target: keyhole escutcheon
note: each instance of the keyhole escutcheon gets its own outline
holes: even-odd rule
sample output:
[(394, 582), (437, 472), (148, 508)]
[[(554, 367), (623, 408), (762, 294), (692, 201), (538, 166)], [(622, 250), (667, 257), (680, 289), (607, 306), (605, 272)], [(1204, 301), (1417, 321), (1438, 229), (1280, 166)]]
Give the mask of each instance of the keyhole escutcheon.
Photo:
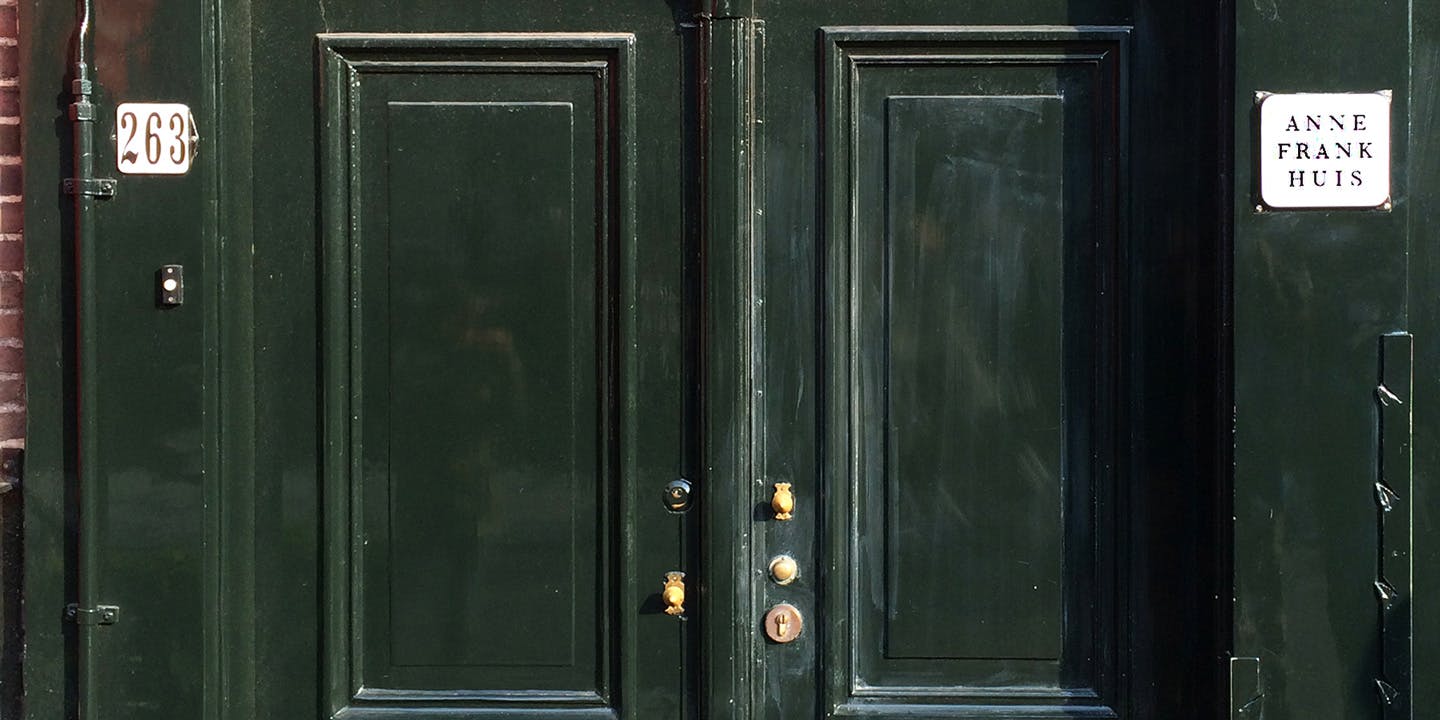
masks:
[(773, 642), (784, 644), (792, 642), (801, 635), (803, 628), (803, 616), (797, 608), (788, 604), (781, 604), (773, 607), (767, 614), (763, 623), (766, 634)]

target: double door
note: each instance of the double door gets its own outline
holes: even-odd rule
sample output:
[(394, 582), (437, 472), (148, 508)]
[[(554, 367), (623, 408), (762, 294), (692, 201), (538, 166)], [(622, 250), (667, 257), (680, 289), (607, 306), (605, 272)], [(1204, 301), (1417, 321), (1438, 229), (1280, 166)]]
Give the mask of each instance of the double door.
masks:
[[(369, 0), (247, 0), (195, 16), (217, 60), (209, 121), (224, 129), (197, 166), (215, 203), (216, 254), (189, 264), (210, 344), (192, 365), (219, 385), (190, 411), (208, 434), (201, 462), (111, 506), (112, 554), (155, 568), (157, 543), (175, 551), (164, 572), (177, 591), (155, 595), (156, 574), (103, 560), (97, 584), (126, 620), (95, 632), (97, 657), (169, 657), (172, 671), (151, 676), (104, 661), (89, 670), (87, 703), (108, 717), (537, 718), (1203, 718), (1215, 713), (1226, 684), (1226, 408), (1222, 236), (1224, 116), (1194, 110), (1222, 97), (1219, 12), (1182, 3), (799, 0), (788, 2)], [(171, 532), (120, 533), (160, 496), (199, 511)]]
[[(291, 616), (278, 656), (313, 658), (295, 639), (315, 638), (320, 664), (256, 704), (274, 711), (317, 704), (328, 715), (572, 713), (600, 717), (1053, 716), (1201, 717), (1214, 662), (1211, 525), (1216, 377), (1172, 378), (1164, 365), (1215, 363), (1213, 344), (1155, 349), (1181, 337), (1180, 325), (1217, 322), (1194, 309), (1209, 288), (1202, 274), (1189, 297), (1161, 283), (1213, 260), (1216, 193), (1168, 161), (1157, 126), (1189, 122), (1202, 140), (1215, 132), (1178, 109), (1215, 86), (1213, 76), (1165, 70), (1145, 53), (1201, 51), (1203, 42), (1136, 23), (1124, 2), (1079, 13), (1045, 1), (981, 10), (948, 2), (740, 4), (704, 9), (653, 2), (347, 4), (255, 2), (255, 124), (281, 143), (255, 160), (258, 302), (267, 303), (271, 263), (306, 269), (273, 290), (291, 308), (319, 299), (314, 320), (260, 313), (256, 340), (280, 371), (257, 378), (259, 399), (301, 409), (260, 430), (261, 443), (321, 472), (300, 497), (304, 532), (289, 536), (257, 512), (256, 536), (276, 543), (272, 570), (292, 577), (256, 603), (261, 625), (276, 620), (272, 603), (319, 607), (316, 615)], [(1148, 246), (1171, 223), (1196, 229), (1163, 251)]]

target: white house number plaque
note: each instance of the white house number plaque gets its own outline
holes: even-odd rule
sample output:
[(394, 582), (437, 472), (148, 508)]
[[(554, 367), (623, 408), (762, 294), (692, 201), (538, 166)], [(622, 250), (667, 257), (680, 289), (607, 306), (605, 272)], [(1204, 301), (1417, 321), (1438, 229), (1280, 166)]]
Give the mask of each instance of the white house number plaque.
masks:
[(1261, 209), (1346, 208), (1388, 209), (1390, 198), (1391, 150), (1391, 91), (1363, 93), (1256, 94), (1260, 105), (1260, 175)]
[(185, 104), (165, 103), (125, 103), (118, 106), (116, 112), (116, 159), (118, 171), (125, 174), (182, 175), (188, 172), (193, 162), (198, 135), (191, 110)]

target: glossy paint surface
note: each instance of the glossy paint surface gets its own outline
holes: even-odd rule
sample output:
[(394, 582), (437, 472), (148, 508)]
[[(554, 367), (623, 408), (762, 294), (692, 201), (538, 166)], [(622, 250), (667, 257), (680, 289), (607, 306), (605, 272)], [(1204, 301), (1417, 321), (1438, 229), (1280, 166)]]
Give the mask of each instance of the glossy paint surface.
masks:
[[(352, 190), (328, 217), (349, 220), (347, 230), (328, 229), (326, 250), (348, 259), (349, 293), (327, 308), (325, 322), (348, 328), (343, 347), (325, 346), (322, 353), (349, 365), (348, 376), (326, 387), (349, 387), (341, 427), (327, 426), (327, 435), (351, 445), (327, 490), (348, 501), (353, 513), (332, 537), (349, 541), (325, 547), (326, 563), (347, 577), (329, 596), (339, 606), (350, 600), (349, 623), (364, 629), (349, 650), (350, 674), (366, 693), (537, 693), (601, 699), (610, 694), (607, 613), (617, 589), (609, 576), (619, 530), (610, 520), (619, 481), (606, 461), (616, 455), (612, 329), (617, 287), (607, 267), (620, 245), (605, 220), (622, 210), (614, 189), (593, 179), (624, 172), (605, 163), (622, 156), (603, 109), (628, 103), (623, 83), (618, 95), (595, 97), (596, 68), (556, 63), (549, 77), (508, 70), (442, 75), (466, 60), (479, 64), (504, 46), (449, 46), (436, 41), (398, 44), (326, 37), (327, 69), (348, 85), (347, 102), (325, 107), (331, 126), (346, 129), (329, 147), (347, 147), (348, 163), (327, 168), (326, 178)], [(595, 45), (598, 66), (614, 73), (629, 39), (620, 35)], [(457, 58), (448, 65), (406, 59), (416, 50), (449, 49)]]
[[(761, 3), (759, 181), (763, 213), (755, 272), (764, 307), (756, 313), (758, 475), (796, 484), (798, 520), (756, 526), (752, 564), (783, 550), (817, 571), (788, 586), (754, 586), (751, 600), (760, 610), (780, 601), (818, 612), (826, 630), (783, 646), (760, 644), (761, 676), (750, 679), (755, 717), (1209, 717), (1216, 711), (1219, 550), (1212, 541), (1224, 468), (1211, 443), (1222, 442), (1221, 316), (1219, 188), (1201, 178), (1219, 170), (1221, 117), (1185, 111), (1181, 98), (1216, 98), (1221, 79), (1166, 61), (1181, 55), (1203, 65), (1216, 49), (1200, 40), (1223, 20), (1204, 9), (1133, 3), (800, 3)], [(1161, 141), (1178, 132), (1194, 139), (1183, 146)]]
[[(890, 288), (868, 314), (879, 327), (863, 334), (881, 338), (879, 366), (889, 368), (882, 385), (885, 436), (865, 440), (884, 455), (870, 471), (862, 509), (884, 504), (887, 517), (863, 509), (860, 522), (885, 538), (886, 656), (897, 660), (969, 657), (1056, 660), (1061, 652), (1062, 483), (1058, 477), (1063, 441), (1061, 326), (1063, 223), (1055, 209), (1063, 202), (1060, 98), (942, 98), (891, 98), (885, 120), (890, 144), (877, 154), (887, 158), (884, 211), (871, 205), (861, 213), (886, 220), (884, 251), (860, 256), (866, 275), (886, 266), (891, 273), (875, 285)], [(1009, 620), (1017, 602), (1029, 606), (1030, 621), (1017, 626)], [(935, 616), (954, 618), (945, 632), (935, 632)], [(995, 218), (1033, 215), (1023, 227)], [(962, 212), (966, 206), (994, 208), (994, 214)], [(1014, 174), (998, 177), (993, 168), (1003, 162)], [(966, 548), (963, 553), (935, 553), (934, 548)], [(1028, 520), (1013, 532), (1016, 516)]]
[[(646, 211), (678, 216), (684, 188), (640, 198), (678, 175), (678, 156), (653, 121), (636, 128), (639, 39), (635, 33), (540, 32), (444, 34), (386, 32), (321, 34), (321, 315), (319, 319), (323, 440), (321, 639), (325, 711), (356, 716), (561, 712), (601, 717), (645, 717), (682, 712), (688, 663), (677, 661), (688, 620), (660, 612), (658, 561), (677, 571), (681, 520), (658, 503), (662, 481), (681, 474), (678, 438), (685, 427), (673, 413), (682, 398), (681, 363), (662, 360), (680, 348), (681, 334), (649, 329), (678, 317), (680, 265), (637, 267), (643, 249), (663, 250)], [(638, 370), (636, 348), (658, 349), (644, 358), (661, 366)], [(668, 299), (641, 303), (635, 292), (668, 293)], [(656, 143), (639, 162), (639, 137)]]
[[(1418, 718), (1434, 713), (1434, 655), (1422, 666), (1420, 653), (1435, 643), (1433, 593), (1422, 592), (1435, 552), (1433, 535), (1418, 531), (1402, 550), (1416, 558), (1414, 587), (1395, 587), (1397, 610), (1416, 617), (1415, 694), (1430, 701), (1414, 705), (1408, 689), (1388, 701), (1377, 681), (1395, 680), (1395, 668), (1387, 674), (1387, 601), (1376, 585), (1398, 558), (1381, 556), (1386, 525), (1374, 485), (1382, 479), (1382, 458), (1396, 451), (1392, 423), (1383, 434), (1381, 401), (1382, 365), (1395, 366), (1396, 357), (1381, 358), (1381, 337), (1411, 328), (1411, 311), (1429, 315), (1434, 271), (1410, 258), (1432, 256), (1424, 223), (1411, 216), (1412, 201), (1424, 208), (1435, 191), (1433, 157), (1415, 152), (1431, 142), (1434, 107), (1412, 106), (1412, 93), (1433, 96), (1433, 82), (1421, 68), (1433, 53), (1434, 35), (1412, 34), (1413, 22), (1434, 24), (1431, 4), (1384, 4), (1362, 8), (1322, 0), (1307, 4), (1303, 15), (1327, 20), (1294, 24), (1291, 9), (1272, 4), (1237, 3), (1235, 294), (1235, 652), (1260, 659), (1266, 717)], [(1393, 90), (1391, 211), (1256, 212), (1254, 92), (1369, 92)], [(1423, 441), (1416, 444), (1414, 493), (1402, 482), (1396, 513), (1414, 513), (1418, 521), (1434, 515), (1433, 463)], [(1434, 375), (1433, 325), (1416, 326), (1416, 388)], [(1421, 393), (1413, 404), (1417, 413), (1434, 402)], [(1407, 271), (1415, 284), (1407, 298)]]
[[(834, 329), (826, 340), (835, 401), (827, 417), (836, 449), (828, 466), (847, 482), (829, 484), (836, 592), (828, 613), (851, 620), (851, 637), (830, 650), (829, 664), (854, 676), (849, 705), (888, 694), (896, 705), (923, 697), (982, 705), (1022, 696), (1095, 692), (1111, 660), (1094, 644), (1105, 634), (1093, 609), (1114, 591), (1094, 581), (1098, 547), (1109, 547), (1111, 529), (1097, 526), (1096, 511), (1111, 480), (1089, 461), (1110, 451), (1088, 435), (1092, 414), (1109, 414), (1111, 380), (1101, 372), (1106, 305), (1093, 291), (1113, 271), (1101, 261), (1117, 244), (1111, 216), (1116, 169), (1100, 158), (1118, 156), (1115, 127), (1096, 126), (1094, 116), (1113, 113), (1126, 30), (1047, 32), (917, 29), (827, 30), (829, 117), (857, 117), (853, 129), (831, 124), (826, 136), (831, 272), (828, 296)], [(1034, 70), (988, 65), (1022, 57)], [(1102, 138), (1100, 150), (1075, 138)], [(999, 58), (987, 47), (996, 42), (1007, 48)]]
[[(1233, 49), (1228, 9), (1142, 1), (900, 2), (410, 2), (99, 0), (102, 118), (120, 101), (182, 101), (197, 109), (203, 151), (188, 177), (130, 179), (99, 209), (99, 253), (76, 259), (68, 249), (63, 106), (71, 9), (38, 0), (26, 4), (27, 349), (32, 421), (26, 503), (26, 714), (49, 720), (74, 714), (73, 633), (57, 610), (74, 598), (76, 492), (99, 495), (95, 583), (124, 619), (94, 632), (102, 660), (89, 684), (104, 718), (531, 716), (710, 717), (1210, 717), (1224, 711), (1229, 654), (1259, 657), (1260, 701), (1237, 716), (1397, 718), (1435, 706), (1434, 458), (1434, 217), (1437, 16), (1426, 6), (1254, 3), (1238, 5)], [(1249, 139), (1252, 91), (1396, 91), (1394, 211), (1252, 214)], [(1374, 682), (1406, 659), (1374, 592), (1388, 548), (1373, 485), (1404, 444), (1376, 402), (1382, 334), (1414, 332), (1413, 576), (1402, 597), (1413, 618), (1413, 701), (1383, 707)], [(75, 488), (73, 263), (99, 267), (100, 483)], [(171, 262), (187, 266), (187, 305), (165, 312), (152, 305), (153, 269)], [(784, 646), (764, 641), (759, 620), (779, 602), (805, 613), (806, 633)], [(665, 616), (658, 593), (668, 570), (687, 572), (687, 619)], [(658, 492), (679, 475), (694, 481), (699, 502), (686, 516), (666, 512)], [(766, 511), (774, 482), (793, 484), (796, 519), (777, 524)], [(765, 579), (770, 557), (795, 556), (799, 578), (785, 587)], [(1234, 347), (1228, 334), (1233, 223)]]

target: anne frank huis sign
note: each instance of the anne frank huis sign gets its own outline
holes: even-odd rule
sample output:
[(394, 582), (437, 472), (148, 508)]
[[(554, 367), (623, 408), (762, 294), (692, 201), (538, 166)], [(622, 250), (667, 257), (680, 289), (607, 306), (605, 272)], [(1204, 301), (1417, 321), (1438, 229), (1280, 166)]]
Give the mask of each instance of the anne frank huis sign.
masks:
[(1260, 104), (1260, 209), (1343, 208), (1387, 208), (1390, 200), (1390, 91), (1367, 93), (1293, 94), (1258, 93), (1256, 98)]

